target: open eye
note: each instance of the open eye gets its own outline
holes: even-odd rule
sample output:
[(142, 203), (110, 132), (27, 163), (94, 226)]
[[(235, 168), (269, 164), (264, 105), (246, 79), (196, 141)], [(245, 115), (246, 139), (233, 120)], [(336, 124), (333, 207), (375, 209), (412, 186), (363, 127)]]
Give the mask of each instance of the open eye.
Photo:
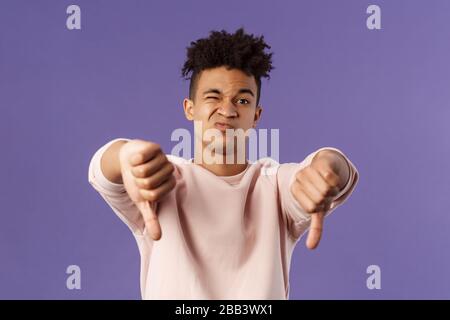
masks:
[(238, 103), (247, 104), (251, 103), (246, 99), (242, 98), (240, 99), (238, 99)]

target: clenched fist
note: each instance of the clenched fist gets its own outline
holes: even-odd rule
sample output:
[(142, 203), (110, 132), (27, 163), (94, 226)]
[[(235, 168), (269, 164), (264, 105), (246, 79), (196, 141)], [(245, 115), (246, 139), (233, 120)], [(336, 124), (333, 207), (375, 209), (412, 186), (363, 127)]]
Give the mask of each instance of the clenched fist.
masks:
[(296, 173), (296, 178), (291, 186), (291, 192), (304, 210), (311, 215), (311, 224), (306, 244), (309, 249), (314, 249), (318, 246), (322, 234), (324, 217), (335, 198), (348, 180), (349, 172), (348, 166), (345, 159), (333, 151), (324, 150), (318, 153), (311, 162), (311, 164)]
[(135, 204), (142, 214), (146, 229), (153, 240), (160, 240), (162, 233), (156, 212), (156, 203), (171, 191), (176, 186), (176, 181), (173, 174), (174, 170), (174, 166), (167, 158), (158, 144), (142, 140), (131, 140), (122, 146), (119, 153), (119, 160), (124, 186), (130, 198)]

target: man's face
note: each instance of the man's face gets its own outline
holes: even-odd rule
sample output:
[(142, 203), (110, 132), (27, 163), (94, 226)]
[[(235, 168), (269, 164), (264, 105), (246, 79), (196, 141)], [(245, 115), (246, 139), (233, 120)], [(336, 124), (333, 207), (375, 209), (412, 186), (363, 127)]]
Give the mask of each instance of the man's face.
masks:
[(236, 69), (227, 70), (225, 66), (215, 68), (202, 71), (198, 80), (194, 100), (184, 99), (184, 109), (187, 118), (192, 121), (201, 122), (202, 126), (202, 137), (197, 137), (200, 132), (196, 132), (196, 141), (202, 141), (203, 147), (205, 144), (210, 146), (211, 140), (204, 141), (206, 130), (215, 128), (221, 131), (222, 137), (222, 141), (214, 141), (215, 144), (220, 143), (226, 148), (227, 143), (225, 139), (225, 129), (242, 129), (246, 131), (251, 128), (255, 128), (260, 116), (262, 110), (260, 106), (256, 106), (257, 94), (257, 85), (254, 77), (246, 75), (244, 72)]

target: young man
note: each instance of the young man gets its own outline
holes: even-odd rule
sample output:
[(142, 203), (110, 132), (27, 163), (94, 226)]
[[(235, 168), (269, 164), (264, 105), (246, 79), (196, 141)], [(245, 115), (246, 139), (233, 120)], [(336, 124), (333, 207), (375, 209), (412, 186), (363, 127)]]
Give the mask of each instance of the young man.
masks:
[[(233, 33), (212, 31), (209, 37), (191, 43), (182, 73), (186, 77), (191, 74), (189, 98), (182, 101), (186, 118), (201, 125), (195, 132), (195, 148), (199, 150), (191, 160), (164, 154), (159, 145), (154, 142), (140, 140), (116, 139), (101, 147), (92, 158), (89, 169), (89, 181), (133, 233), (141, 255), (141, 293), (143, 299), (289, 299), (289, 271), (292, 252), (300, 237), (309, 228), (307, 247), (313, 250), (318, 244), (321, 236), (324, 217), (347, 199), (358, 181), (358, 171), (342, 152), (334, 148), (322, 148), (308, 155), (302, 162), (281, 164), (268, 158), (249, 163), (244, 148), (238, 148), (234, 137), (229, 135), (230, 130), (248, 131), (255, 128), (263, 110), (259, 104), (262, 77), (267, 77), (272, 67), (271, 54), (264, 51), (268, 46), (261, 37), (246, 34), (242, 28)], [(204, 161), (205, 150), (214, 161)], [(229, 155), (235, 156), (232, 162), (224, 160)], [(212, 140), (207, 130), (214, 131)], [(237, 160), (243, 154), (244, 161)]]

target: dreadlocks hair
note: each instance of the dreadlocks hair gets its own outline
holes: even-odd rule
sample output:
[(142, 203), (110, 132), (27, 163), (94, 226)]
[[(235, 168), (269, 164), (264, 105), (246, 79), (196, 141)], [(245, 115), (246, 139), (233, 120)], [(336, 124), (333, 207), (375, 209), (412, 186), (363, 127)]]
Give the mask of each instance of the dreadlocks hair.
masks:
[(274, 68), (272, 65), (272, 57), (273, 53), (265, 53), (265, 48), (269, 49), (271, 48), (264, 40), (264, 36), (256, 37), (252, 34), (246, 34), (243, 28), (239, 28), (234, 34), (227, 33), (225, 30), (219, 31), (211, 31), (208, 38), (199, 39), (190, 43), (190, 47), (187, 47), (187, 58), (182, 69), (182, 77), (188, 81), (190, 78), (189, 95), (190, 100), (194, 100), (198, 79), (203, 70), (224, 66), (228, 69), (237, 69), (242, 71), (249, 76), (253, 75), (256, 81), (257, 87), (257, 106), (259, 103), (261, 88), (261, 76), (270, 79), (269, 72)]

